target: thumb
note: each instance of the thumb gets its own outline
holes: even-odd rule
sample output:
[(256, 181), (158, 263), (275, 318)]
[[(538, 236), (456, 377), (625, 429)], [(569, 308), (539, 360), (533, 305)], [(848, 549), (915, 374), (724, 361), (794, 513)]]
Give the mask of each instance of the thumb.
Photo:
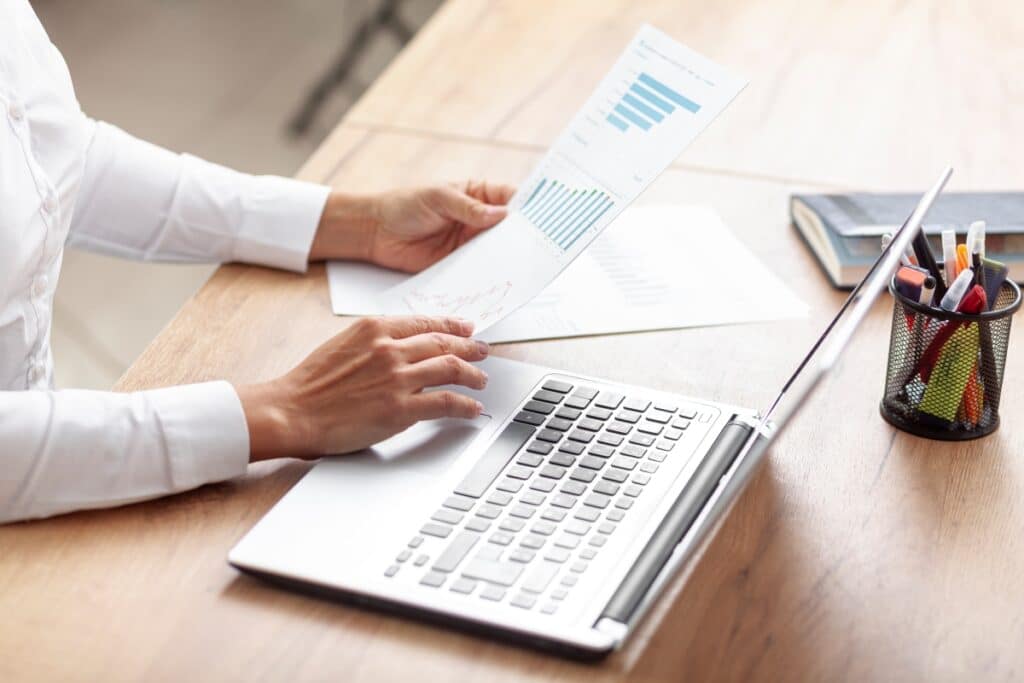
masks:
[(454, 188), (446, 187), (440, 192), (441, 210), (445, 216), (476, 228), (488, 228), (500, 222), (507, 214), (506, 207), (487, 204), (472, 197)]

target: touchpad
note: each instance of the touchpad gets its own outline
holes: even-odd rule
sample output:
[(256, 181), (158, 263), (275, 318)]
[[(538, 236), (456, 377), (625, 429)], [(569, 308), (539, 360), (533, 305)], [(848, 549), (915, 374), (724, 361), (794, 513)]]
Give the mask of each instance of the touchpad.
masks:
[(441, 474), (448, 470), (458, 457), (490, 422), (490, 416), (482, 415), (472, 420), (449, 418), (422, 422), (354, 457), (364, 458), (375, 467), (397, 467), (403, 471), (430, 476)]

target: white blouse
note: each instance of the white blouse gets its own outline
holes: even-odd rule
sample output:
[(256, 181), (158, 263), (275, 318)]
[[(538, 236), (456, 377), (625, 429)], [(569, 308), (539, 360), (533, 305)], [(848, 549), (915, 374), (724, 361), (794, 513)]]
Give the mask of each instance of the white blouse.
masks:
[(49, 341), (53, 299), (65, 244), (133, 259), (185, 261), (241, 261), (303, 271), (329, 188), (277, 177), (244, 175), (187, 155), (177, 155), (132, 137), (115, 127), (86, 118), (78, 105), (66, 65), (26, 0), (0, 0), (0, 522), (51, 515), (76, 509), (116, 505), (172, 493), (242, 474), (248, 461), (248, 430), (237, 394), (227, 382), (212, 382), (129, 394), (52, 389), (52, 358)]

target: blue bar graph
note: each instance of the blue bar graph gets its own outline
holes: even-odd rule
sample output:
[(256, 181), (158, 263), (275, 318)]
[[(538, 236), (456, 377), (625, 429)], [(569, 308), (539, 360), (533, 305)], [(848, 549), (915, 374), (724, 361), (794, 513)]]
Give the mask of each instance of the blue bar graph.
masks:
[(613, 112), (608, 114), (606, 118), (608, 122), (620, 131), (625, 132), (634, 126), (642, 131), (647, 131), (666, 117), (676, 111), (677, 107), (695, 114), (701, 109), (700, 105), (645, 72), (638, 75), (634, 82), (630, 84), (629, 89), (613, 107)]
[(563, 250), (567, 250), (606, 212), (616, 203), (602, 190), (595, 188), (572, 188), (564, 183), (547, 178), (542, 178), (530, 193), (520, 210), (523, 216), (556, 245)]

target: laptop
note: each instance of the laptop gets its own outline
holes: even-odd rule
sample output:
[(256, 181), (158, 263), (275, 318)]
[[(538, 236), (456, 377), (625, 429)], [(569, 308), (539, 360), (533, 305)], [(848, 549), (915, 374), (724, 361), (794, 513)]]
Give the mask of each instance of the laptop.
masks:
[(229, 563), (244, 572), (296, 588), (425, 619), (478, 634), (495, 636), (576, 658), (597, 659), (624, 645), (670, 578), (698, 561), (703, 547), (752, 478), (769, 445), (792, 420), (836, 362), (888, 280), (952, 171), (948, 168), (926, 194), (768, 407), (761, 412), (492, 357), (482, 364), (491, 378), (480, 399), (490, 412), (474, 422), (444, 420), (422, 423), (362, 453), (321, 460), (229, 553)]

